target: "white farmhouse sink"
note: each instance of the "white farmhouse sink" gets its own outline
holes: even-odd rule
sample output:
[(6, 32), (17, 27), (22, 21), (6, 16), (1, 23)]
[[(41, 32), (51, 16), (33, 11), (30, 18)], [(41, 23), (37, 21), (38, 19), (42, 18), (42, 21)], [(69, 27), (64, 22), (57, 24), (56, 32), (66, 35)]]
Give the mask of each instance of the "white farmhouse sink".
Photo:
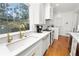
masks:
[(11, 51), (11, 52), (16, 50), (17, 49), (18, 49), (23, 46), (30, 42), (30, 40), (32, 40), (33, 39), (34, 41), (34, 37), (26, 37), (22, 39), (18, 39), (17, 41), (7, 44), (8, 49)]
[(9, 43), (6, 45), (8, 49), (12, 52), (16, 50), (25, 45), (29, 46), (27, 45), (30, 43), (34, 43), (32, 42), (37, 41), (35, 40), (39, 38), (41, 34), (35, 33), (30, 33), (26, 34), (26, 36), (22, 39), (16, 39), (16, 41), (14, 40)]
[(13, 43), (7, 44), (8, 49), (11, 51), (13, 51), (24, 45), (24, 41), (26, 40), (20, 40), (18, 41)]
[(30, 34), (26, 34), (26, 36), (33, 37), (37, 38), (41, 36), (41, 33), (28, 33)]

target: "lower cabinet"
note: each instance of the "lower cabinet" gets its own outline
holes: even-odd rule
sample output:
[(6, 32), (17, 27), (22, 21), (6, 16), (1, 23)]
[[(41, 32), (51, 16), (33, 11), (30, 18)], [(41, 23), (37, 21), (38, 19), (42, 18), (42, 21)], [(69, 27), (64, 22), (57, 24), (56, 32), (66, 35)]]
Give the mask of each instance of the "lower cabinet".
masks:
[(47, 35), (39, 41), (28, 48), (23, 51), (19, 54), (16, 56), (41, 56), (45, 53), (46, 49), (48, 49), (50, 42), (50, 35), (51, 34)]
[(50, 44), (50, 35), (45, 36), (42, 40), (42, 53), (43, 55), (48, 48)]
[(40, 41), (34, 44), (30, 47), (26, 49), (16, 56), (41, 56), (42, 54), (42, 44), (41, 46), (42, 42), (40, 39)]
[(77, 40), (73, 38), (72, 41), (71, 52), (72, 53), (69, 55), (74, 56), (76, 55), (77, 44)]
[(37, 43), (36, 46), (34, 46), (28, 54), (28, 56), (41, 56), (42, 54), (42, 44), (41, 46), (42, 42), (41, 41)]

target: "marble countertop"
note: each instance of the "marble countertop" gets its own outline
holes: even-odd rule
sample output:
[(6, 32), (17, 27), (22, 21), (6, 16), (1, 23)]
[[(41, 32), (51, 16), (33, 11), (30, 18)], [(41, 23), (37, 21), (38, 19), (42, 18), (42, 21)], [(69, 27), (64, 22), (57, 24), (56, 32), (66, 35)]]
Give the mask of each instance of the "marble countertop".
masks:
[(72, 35), (73, 39), (74, 37), (79, 43), (79, 33), (71, 32), (68, 34)]
[(37, 42), (50, 33), (50, 32), (45, 31), (42, 33), (38, 33), (32, 32), (27, 35), (30, 35), (32, 37), (33, 35), (33, 38), (32, 39), (28, 38), (27, 41), (25, 38), (25, 42), (28, 42), (24, 44), (24, 45), (13, 51), (11, 51), (7, 48), (6, 43), (2, 44), (0, 44), (0, 56), (15, 56), (22, 52), (23, 51), (31, 46), (35, 43)]

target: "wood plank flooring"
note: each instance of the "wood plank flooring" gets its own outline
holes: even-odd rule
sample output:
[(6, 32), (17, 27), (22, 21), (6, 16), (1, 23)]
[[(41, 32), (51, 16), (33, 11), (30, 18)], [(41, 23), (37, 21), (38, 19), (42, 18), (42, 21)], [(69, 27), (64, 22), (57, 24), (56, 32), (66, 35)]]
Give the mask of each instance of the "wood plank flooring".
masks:
[(59, 36), (59, 39), (54, 41), (54, 43), (49, 47), (44, 56), (69, 56), (69, 38), (64, 36)]

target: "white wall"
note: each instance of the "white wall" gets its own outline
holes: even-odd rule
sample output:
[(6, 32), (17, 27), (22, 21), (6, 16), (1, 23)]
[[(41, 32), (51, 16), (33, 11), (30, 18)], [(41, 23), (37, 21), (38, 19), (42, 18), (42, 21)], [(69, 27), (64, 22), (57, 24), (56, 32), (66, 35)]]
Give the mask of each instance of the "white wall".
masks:
[(54, 26), (59, 27), (60, 35), (65, 35), (69, 32), (72, 32), (75, 27), (76, 27), (77, 15), (76, 13), (72, 12), (67, 12), (65, 13), (59, 13), (54, 16), (54, 23), (53, 21), (54, 25)]

